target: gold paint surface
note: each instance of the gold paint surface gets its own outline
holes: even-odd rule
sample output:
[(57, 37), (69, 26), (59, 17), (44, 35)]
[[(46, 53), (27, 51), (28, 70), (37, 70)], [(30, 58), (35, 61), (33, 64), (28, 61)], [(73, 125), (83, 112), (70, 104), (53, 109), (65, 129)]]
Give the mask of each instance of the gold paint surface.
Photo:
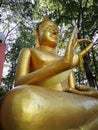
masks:
[(17, 87), (7, 94), (4, 100), (1, 108), (1, 112), (2, 124), (4, 130), (52, 130), (66, 130), (72, 128), (77, 128), (82, 125), (87, 121), (97, 114), (98, 117), (98, 100), (90, 97), (81, 96), (63, 92), (56, 91), (49, 89), (36, 86), (28, 85), (22, 85), (18, 87)]

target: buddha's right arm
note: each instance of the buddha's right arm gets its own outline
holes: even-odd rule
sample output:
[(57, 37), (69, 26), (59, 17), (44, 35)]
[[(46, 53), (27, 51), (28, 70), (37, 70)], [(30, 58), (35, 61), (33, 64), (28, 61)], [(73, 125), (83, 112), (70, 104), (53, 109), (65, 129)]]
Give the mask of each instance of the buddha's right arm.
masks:
[[(20, 85), (27, 84), (40, 85), (40, 83), (62, 72), (68, 70), (72, 68), (70, 64), (70, 62), (67, 58), (66, 60), (66, 57), (56, 61), (56, 62), (51, 63), (44, 67), (40, 69), (33, 72), (29, 73), (30, 69), (30, 58), (31, 54), (30, 49), (26, 48), (25, 50), (24, 48), (20, 54), (18, 63), (17, 67), (16, 76), (15, 82), (15, 86)], [(67, 57), (68, 59), (68, 56)]]

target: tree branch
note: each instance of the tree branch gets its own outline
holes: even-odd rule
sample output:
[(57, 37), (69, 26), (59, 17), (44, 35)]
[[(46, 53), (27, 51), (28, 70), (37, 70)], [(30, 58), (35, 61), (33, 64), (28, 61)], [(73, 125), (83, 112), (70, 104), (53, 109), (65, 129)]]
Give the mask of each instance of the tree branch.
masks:
[(6, 40), (8, 36), (11, 32), (12, 31), (20, 24), (18, 22), (12, 29), (8, 31), (7, 36), (6, 34), (5, 38)]

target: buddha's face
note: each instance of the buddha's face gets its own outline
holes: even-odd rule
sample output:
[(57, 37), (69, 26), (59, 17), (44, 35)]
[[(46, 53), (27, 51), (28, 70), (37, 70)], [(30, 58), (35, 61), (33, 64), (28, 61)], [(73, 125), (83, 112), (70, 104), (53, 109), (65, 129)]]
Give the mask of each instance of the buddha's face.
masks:
[(39, 33), (38, 31), (39, 43), (40, 45), (44, 45), (55, 48), (57, 44), (58, 40), (58, 28), (56, 24), (51, 21), (45, 21), (45, 22), (39, 25)]

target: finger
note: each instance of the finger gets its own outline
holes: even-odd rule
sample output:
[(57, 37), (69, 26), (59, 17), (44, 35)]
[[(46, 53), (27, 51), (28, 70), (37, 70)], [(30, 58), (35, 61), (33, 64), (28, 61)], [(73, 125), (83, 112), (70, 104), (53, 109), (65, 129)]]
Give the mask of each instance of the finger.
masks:
[(96, 89), (83, 85), (75, 85), (75, 87), (76, 89), (82, 91), (80, 90), (84, 91), (87, 91), (92, 90), (96, 91)]
[(90, 50), (93, 46), (93, 43), (91, 43), (91, 44), (84, 49), (84, 50), (79, 53), (80, 55), (84, 57)]
[(95, 97), (98, 98), (98, 91), (92, 91), (94, 90), (90, 91), (81, 91), (74, 89), (70, 88), (72, 89), (68, 89), (70, 90), (67, 92), (72, 93), (79, 95), (82, 95), (91, 97)]
[(92, 41), (87, 39), (81, 39), (77, 40), (74, 44), (74, 47), (78, 46), (79, 44), (83, 43), (83, 42), (88, 44), (89, 42), (89, 44), (93, 42)]
[(90, 91), (86, 93), (85, 91), (85, 96), (88, 96), (98, 98), (98, 91)]
[(75, 87), (76, 89), (82, 91), (80, 90), (85, 91), (89, 90), (89, 87), (82, 85), (75, 85)]
[(69, 42), (70, 44), (74, 43), (75, 39), (76, 41), (78, 31), (77, 26), (75, 26), (73, 31)]
[(77, 28), (76, 25), (73, 31), (68, 45), (66, 49), (66, 55), (65, 53), (66, 59), (70, 60), (68, 59), (71, 58), (72, 58), (73, 54), (73, 44), (75, 40), (77, 33)]

